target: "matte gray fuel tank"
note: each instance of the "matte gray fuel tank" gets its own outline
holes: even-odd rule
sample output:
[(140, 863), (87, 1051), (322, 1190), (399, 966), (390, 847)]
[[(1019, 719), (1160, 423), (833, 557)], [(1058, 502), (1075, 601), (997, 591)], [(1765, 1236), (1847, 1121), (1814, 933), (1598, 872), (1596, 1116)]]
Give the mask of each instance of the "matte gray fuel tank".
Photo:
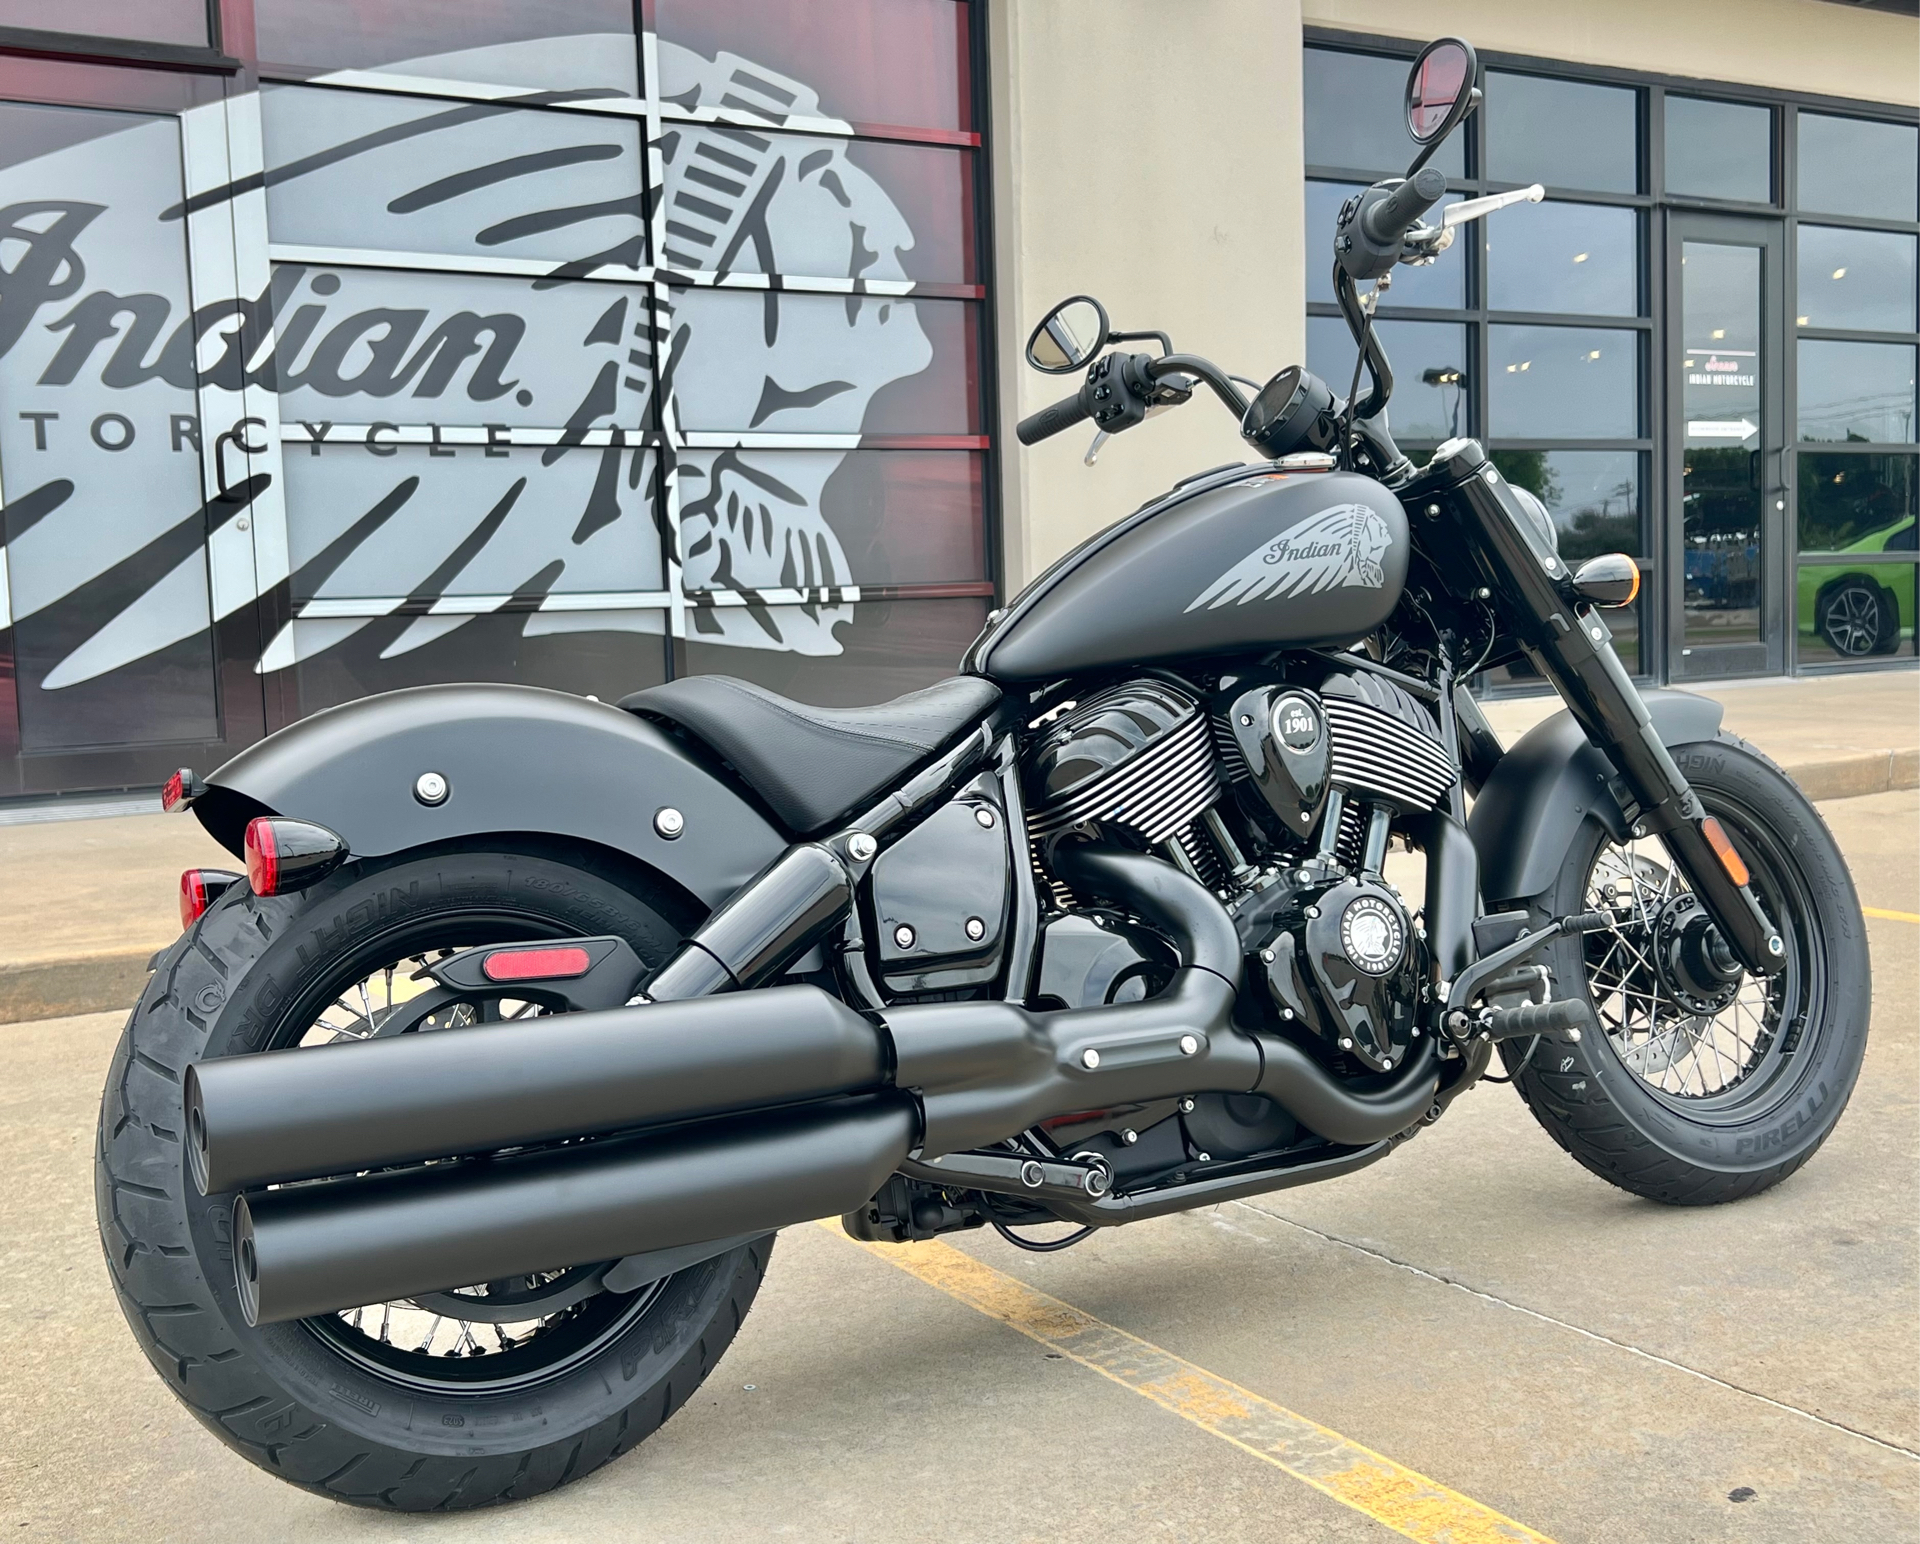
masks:
[(963, 668), (1002, 681), (1036, 680), (1196, 655), (1290, 646), (1345, 646), (1366, 635), (1390, 615), (1402, 594), (1409, 558), (1408, 518), (1395, 496), (1371, 478), (1348, 472), (1289, 472), (1249, 466), (1197, 478), (1092, 539), (1037, 578), (973, 644)]

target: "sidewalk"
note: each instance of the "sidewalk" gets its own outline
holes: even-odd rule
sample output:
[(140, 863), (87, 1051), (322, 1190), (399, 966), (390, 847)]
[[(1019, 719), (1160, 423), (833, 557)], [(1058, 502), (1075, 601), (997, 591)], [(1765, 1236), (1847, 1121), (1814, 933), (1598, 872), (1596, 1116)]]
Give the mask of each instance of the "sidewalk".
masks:
[[(236, 861), (209, 839), (194, 818), (153, 813), (0, 825), (0, 1024), (128, 1007), (143, 988), (148, 958), (178, 936), (177, 891), (180, 870), (194, 866), (236, 868)], [(1842, 798), (1920, 785), (1920, 671), (1859, 676), (1717, 685), (1703, 692), (1727, 704), (1725, 727), (1754, 742), (1788, 770), (1813, 799)], [(1557, 700), (1543, 697), (1490, 703), (1487, 714), (1506, 744), (1557, 708)]]

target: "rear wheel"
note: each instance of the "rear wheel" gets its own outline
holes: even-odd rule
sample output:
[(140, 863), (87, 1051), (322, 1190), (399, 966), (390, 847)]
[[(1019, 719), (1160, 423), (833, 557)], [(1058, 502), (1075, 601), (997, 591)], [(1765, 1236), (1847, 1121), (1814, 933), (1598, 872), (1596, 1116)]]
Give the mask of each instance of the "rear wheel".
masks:
[(1534, 903), (1540, 917), (1603, 909), (1614, 919), (1609, 929), (1557, 941), (1551, 963), (1562, 995), (1585, 987), (1601, 1033), (1502, 1044), (1516, 1087), (1542, 1125), (1581, 1165), (1626, 1190), (1670, 1204), (1712, 1204), (1758, 1193), (1791, 1174), (1810, 1158), (1839, 1120), (1861, 1065), (1872, 997), (1863, 918), (1845, 862), (1818, 814), (1786, 775), (1748, 744), (1723, 733), (1717, 740), (1681, 747), (1674, 757), (1704, 805), (1721, 823), (1751, 871), (1754, 892), (1786, 944), (1786, 966), (1773, 977), (1756, 977), (1738, 968), (1658, 841), (1617, 842), (1591, 820), (1566, 858), (1555, 890)]
[[(375, 1037), (421, 987), (413, 972), (453, 948), (539, 937), (618, 933), (650, 964), (660, 964), (681, 938), (670, 897), (643, 895), (595, 868), (531, 854), (457, 853), (336, 876), (307, 892), (264, 900), (237, 886), (170, 950), (127, 1026), (103, 1096), (96, 1187), (102, 1238), (121, 1305), (142, 1348), (193, 1414), (232, 1447), (280, 1477), (341, 1500), (398, 1510), (455, 1509), (537, 1494), (589, 1472), (648, 1436), (691, 1394), (724, 1351), (755, 1297), (772, 1242), (765, 1239), (626, 1295), (603, 1290), (604, 1263), (576, 1266), (283, 1324), (248, 1327), (236, 1299), (230, 1243), (231, 1196), (201, 1197), (191, 1183), (180, 1142), (180, 1073), (202, 1057)], [(431, 1021), (434, 1033), (539, 1012), (528, 1003), (496, 998), (447, 1006)]]

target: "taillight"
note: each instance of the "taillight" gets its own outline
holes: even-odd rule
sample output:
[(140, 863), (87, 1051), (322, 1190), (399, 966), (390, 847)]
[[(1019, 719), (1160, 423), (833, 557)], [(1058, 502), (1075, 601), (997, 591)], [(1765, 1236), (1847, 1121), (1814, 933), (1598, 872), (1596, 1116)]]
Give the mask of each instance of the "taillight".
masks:
[(338, 865), (347, 855), (346, 842), (326, 828), (312, 823), (276, 817), (257, 817), (247, 824), (244, 841), (248, 882), (256, 895), (269, 896), (290, 892), (318, 880)]
[(180, 768), (163, 783), (161, 798), (163, 810), (170, 813), (186, 808), (205, 792), (205, 786), (189, 768)]
[(242, 876), (228, 871), (207, 869), (189, 869), (181, 873), (179, 907), (182, 929), (189, 927), (229, 888), (240, 880)]
[(488, 954), (481, 965), (487, 980), (497, 982), (580, 977), (586, 973), (592, 964), (588, 950), (578, 946), (562, 946), (496, 950)]

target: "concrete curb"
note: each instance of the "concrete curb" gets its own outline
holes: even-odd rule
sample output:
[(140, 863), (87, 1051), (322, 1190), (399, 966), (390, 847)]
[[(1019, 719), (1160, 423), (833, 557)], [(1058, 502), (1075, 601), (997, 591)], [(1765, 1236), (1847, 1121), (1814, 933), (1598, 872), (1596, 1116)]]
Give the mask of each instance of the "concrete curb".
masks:
[[(26, 963), (0, 964), (0, 1025), (99, 1012), (126, 1010), (142, 992), (156, 946), (137, 950), (106, 952)], [(1871, 751), (1785, 767), (1810, 800), (1824, 801), (1920, 787), (1920, 749)]]

